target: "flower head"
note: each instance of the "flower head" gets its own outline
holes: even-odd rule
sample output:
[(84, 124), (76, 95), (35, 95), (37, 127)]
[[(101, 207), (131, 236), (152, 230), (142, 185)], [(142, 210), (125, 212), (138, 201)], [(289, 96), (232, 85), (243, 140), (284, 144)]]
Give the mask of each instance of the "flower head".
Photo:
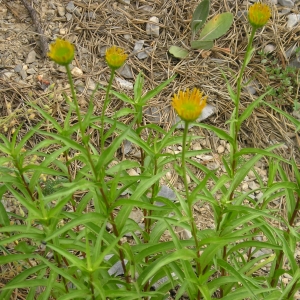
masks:
[(271, 16), (271, 12), (269, 6), (265, 4), (260, 3), (256, 3), (249, 7), (248, 18), (249, 22), (253, 27), (258, 28), (262, 27), (267, 23)]
[(108, 65), (111, 69), (115, 70), (121, 67), (124, 63), (127, 58), (127, 54), (125, 54), (124, 50), (115, 46), (113, 46), (106, 50), (106, 61)]
[(55, 42), (51, 44), (50, 45), (50, 51), (48, 52), (48, 56), (59, 65), (66, 66), (71, 63), (74, 57), (75, 49), (74, 45), (67, 41), (57, 38)]
[(191, 91), (188, 89), (184, 92), (179, 90), (178, 94), (174, 94), (173, 98), (172, 99), (172, 105), (181, 119), (188, 122), (193, 121), (195, 121), (200, 115), (202, 111), (206, 105), (206, 102), (207, 96), (203, 96), (203, 94), (199, 89), (195, 88)]

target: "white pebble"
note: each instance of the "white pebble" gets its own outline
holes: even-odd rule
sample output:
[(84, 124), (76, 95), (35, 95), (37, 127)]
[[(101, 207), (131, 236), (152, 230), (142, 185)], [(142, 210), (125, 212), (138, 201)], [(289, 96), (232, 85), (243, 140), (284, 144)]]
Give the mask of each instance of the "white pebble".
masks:
[(275, 45), (271, 44), (267, 44), (264, 48), (264, 52), (267, 53), (271, 53), (276, 49)]
[(242, 188), (243, 191), (247, 191), (249, 188), (249, 187), (247, 183), (243, 183)]
[(151, 36), (158, 37), (159, 35), (159, 26), (152, 23), (156, 23), (158, 24), (159, 23), (159, 19), (155, 16), (152, 17), (151, 16), (149, 20), (151, 23), (147, 23), (146, 26), (146, 33), (149, 35), (153, 35)]
[(287, 16), (288, 20), (287, 23), (287, 28), (291, 29), (297, 25), (297, 24), (300, 20), (300, 14), (291, 14)]
[(219, 145), (217, 149), (217, 152), (220, 154), (224, 152), (225, 150), (224, 146), (223, 145)]
[(73, 76), (78, 77), (83, 75), (83, 71), (77, 67), (74, 67), (71, 72)]

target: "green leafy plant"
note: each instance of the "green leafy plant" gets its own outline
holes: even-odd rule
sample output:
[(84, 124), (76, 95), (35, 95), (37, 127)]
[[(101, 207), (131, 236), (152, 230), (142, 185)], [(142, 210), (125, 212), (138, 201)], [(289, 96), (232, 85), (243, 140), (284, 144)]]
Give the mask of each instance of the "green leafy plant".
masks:
[[(194, 122), (206, 104), (206, 97), (197, 89), (181, 91), (173, 96), (172, 104), (184, 124), (184, 131), (176, 131), (177, 123), (167, 131), (156, 125), (143, 123), (143, 110), (148, 101), (175, 79), (174, 75), (150, 91), (143, 93), (144, 78), (141, 72), (135, 81), (133, 98), (112, 89), (114, 71), (126, 61), (124, 50), (113, 47), (107, 52), (106, 60), (111, 69), (111, 76), (107, 87), (101, 87), (106, 93), (103, 108), (107, 107), (112, 96), (124, 101), (124, 108), (109, 118), (103, 113), (99, 116), (93, 114), (93, 97), (86, 112), (80, 111), (67, 59), (74, 58), (74, 49), (68, 41), (60, 41), (52, 47), (51, 58), (65, 65), (73, 98), (64, 97), (70, 109), (61, 124), (37, 104), (31, 103), (32, 108), (40, 115), (42, 121), (24, 135), (20, 133), (22, 125), (10, 136), (0, 135), (0, 195), (2, 199), (13, 198), (22, 209), (16, 214), (5, 209), (5, 201), (0, 203), (0, 266), (5, 267), (15, 266), (16, 274), (1, 288), (0, 299), (10, 299), (16, 291), (26, 291), (26, 299), (83, 299), (102, 300), (111, 299), (168, 299), (170, 290), (176, 290), (175, 300), (187, 296), (191, 299), (292, 299), (300, 287), (300, 269), (294, 254), (300, 239), (296, 219), (300, 206), (300, 174), (297, 163), (293, 159), (287, 160), (273, 152), (281, 145), (273, 145), (265, 149), (249, 148), (242, 149), (238, 143), (238, 135), (242, 124), (270, 91), (260, 96), (241, 112), (240, 105), (243, 74), (254, 53), (252, 43), (258, 27), (253, 24), (244, 60), (233, 88), (224, 76), (234, 107), (231, 117), (228, 121), (228, 131), (203, 123), (193, 124), (209, 130), (230, 144), (230, 155), (222, 161), (225, 171), (220, 175), (199, 162), (195, 156), (208, 153), (209, 149), (193, 151), (189, 149), (191, 141), (202, 137), (188, 135), (189, 124)], [(194, 208), (196, 204), (210, 206), (213, 226), (199, 230), (195, 217)], [(242, 192), (239, 188), (250, 170), (255, 174), (261, 196), (258, 200), (252, 198), (253, 191)], [(140, 155), (134, 160), (117, 154), (125, 140), (139, 148)], [(254, 167), (261, 158), (268, 162), (267, 181), (262, 180)], [(166, 175), (171, 165), (185, 187), (177, 190)], [(266, 24), (270, 15), (268, 5), (253, 4), (251, 12), (253, 18), (263, 10)], [(284, 115), (296, 129), (300, 130), (300, 122), (271, 104), (267, 103), (271, 108)], [(280, 198), (286, 201), (286, 214), (280, 214), (272, 202)], [(34, 134), (44, 138), (32, 147), (30, 142)], [(130, 123), (124, 124), (120, 118), (127, 114), (132, 117)], [(182, 144), (182, 152), (171, 151), (173, 146)], [(54, 129), (45, 131), (42, 126), (47, 121)], [(294, 178), (290, 180), (285, 171), (289, 167)], [(285, 274), (291, 278), (288, 284), (282, 280)], [(91, 139), (92, 131), (99, 139), (95, 142)], [(178, 231), (186, 232), (186, 238), (181, 237)], [(69, 122), (75, 115), (78, 122)], [(134, 177), (130, 170), (137, 170)]]
[(298, 95), (297, 91), (299, 86), (299, 71), (296, 67), (290, 66), (283, 67), (277, 59), (270, 56), (271, 54), (264, 53), (263, 51), (259, 51), (261, 58), (261, 63), (263, 64), (269, 80), (270, 84), (266, 89), (270, 91), (269, 95), (272, 96), (274, 105), (276, 103), (283, 105), (289, 105), (293, 104), (286, 99), (293, 98), (294, 100), (294, 107), (296, 108), (298, 104)]
[[(213, 48), (214, 44), (214, 40), (220, 37), (226, 33), (232, 24), (233, 20), (233, 16), (232, 13), (226, 12), (215, 16), (205, 24), (209, 13), (210, 5), (210, 0), (202, 0), (196, 8), (193, 14), (191, 25), (191, 49), (209, 49)], [(168, 49), (170, 53), (177, 58), (184, 58), (188, 56), (188, 51), (181, 47), (176, 46), (172, 46)], [(197, 40), (194, 39), (198, 33), (203, 26), (203, 28)]]

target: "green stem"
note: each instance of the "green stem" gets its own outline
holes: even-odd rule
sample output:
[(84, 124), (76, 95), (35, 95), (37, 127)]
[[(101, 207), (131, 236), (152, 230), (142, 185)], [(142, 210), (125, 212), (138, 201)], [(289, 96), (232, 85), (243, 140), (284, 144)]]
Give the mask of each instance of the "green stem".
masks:
[(182, 155), (182, 165), (183, 179), (185, 188), (186, 196), (189, 206), (190, 204), (189, 197), (189, 193), (187, 179), (186, 165), (185, 161), (186, 147), (186, 143), (188, 131), (188, 128), (189, 122), (186, 121), (185, 124), (183, 135)]
[[(82, 119), (82, 118), (79, 107), (77, 97), (75, 90), (74, 84), (71, 72), (69, 65), (65, 65), (66, 69), (69, 83), (75, 108), (76, 114), (77, 114), (80, 131), (81, 131), (82, 139), (84, 142), (85, 133), (85, 129), (83, 128)], [(87, 142), (83, 143), (86, 144), (87, 144)]]
[[(185, 121), (185, 125), (183, 135), (182, 156), (182, 167), (183, 179), (188, 206), (190, 217), (189, 215), (191, 226), (191, 232), (194, 239), (196, 250), (197, 257), (196, 264), (196, 268), (198, 276), (202, 275), (201, 274), (200, 257), (200, 252), (199, 245), (197, 237), (197, 229), (193, 216), (192, 199), (190, 199), (190, 195), (188, 187), (187, 176), (185, 159), (186, 151), (186, 146), (189, 123), (189, 122)], [(198, 292), (197, 299), (201, 300), (201, 293), (199, 289)]]
[[(233, 116), (233, 123), (231, 123), (231, 126), (233, 126), (233, 144), (231, 145), (231, 149), (230, 153), (231, 157), (231, 165), (232, 177), (234, 177), (235, 172), (237, 165), (237, 160), (235, 157), (236, 152), (237, 154), (238, 146), (238, 135), (239, 129), (240, 129), (238, 125), (239, 111), (240, 99), (242, 87), (242, 81), (244, 72), (247, 65), (249, 61), (249, 55), (251, 55), (252, 47), (253, 40), (255, 35), (256, 29), (255, 27), (252, 27), (252, 29), (249, 40), (245, 55), (246, 59), (244, 59), (239, 75), (237, 82), (237, 91), (235, 104), (235, 108)], [(232, 193), (231, 198), (232, 200), (233, 195)]]
[(101, 153), (103, 152), (104, 148), (104, 119), (105, 113), (108, 103), (109, 99), (109, 95), (111, 88), (113, 80), (115, 74), (115, 70), (113, 69), (111, 69), (111, 73), (107, 89), (106, 90), (106, 94), (105, 99), (103, 105), (101, 116), (101, 128), (100, 132), (101, 144)]

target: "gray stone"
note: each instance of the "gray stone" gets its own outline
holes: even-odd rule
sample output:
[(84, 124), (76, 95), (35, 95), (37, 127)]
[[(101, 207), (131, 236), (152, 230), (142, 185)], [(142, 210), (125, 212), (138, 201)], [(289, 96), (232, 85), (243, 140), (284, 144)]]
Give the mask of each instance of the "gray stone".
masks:
[(26, 60), (26, 64), (32, 63), (35, 62), (36, 58), (36, 53), (33, 49), (32, 51), (30, 51), (28, 55)]
[[(116, 261), (118, 262), (114, 264), (108, 271), (108, 272), (110, 276), (114, 275), (116, 277), (121, 275), (124, 274), (124, 270), (123, 270), (121, 261)], [(124, 259), (125, 264), (127, 264), (128, 260)]]
[(291, 14), (287, 16), (288, 21), (287, 22), (287, 28), (291, 29), (300, 22), (300, 14)]
[(85, 90), (85, 83), (84, 85), (83, 81), (79, 80), (76, 80), (74, 83), (75, 86), (77, 91), (81, 93)]
[(247, 92), (251, 94), (251, 95), (255, 95), (257, 91), (257, 88), (258, 82), (254, 80), (252, 81), (247, 83), (247, 85), (245, 85), (243, 89)]
[(62, 73), (66, 73), (66, 68), (63, 66), (58, 66), (57, 69), (58, 72)]
[(289, 66), (294, 67), (300, 69), (300, 56), (296, 58), (289, 63)]
[(115, 79), (120, 86), (120, 87), (124, 89), (133, 90), (133, 83), (128, 81), (116, 76)]
[(27, 76), (27, 74), (25, 70), (23, 68), (19, 73), (23, 80), (26, 80)]
[(144, 51), (138, 53), (137, 56), (139, 59), (144, 59), (148, 57), (153, 50), (153, 48), (151, 47), (146, 47), (144, 50)]
[[(169, 199), (170, 200), (174, 202), (177, 199), (176, 195), (172, 189), (165, 185), (162, 185), (161, 189), (158, 194), (158, 196)], [(157, 201), (155, 203), (156, 206), (165, 206), (165, 203)]]
[(290, 13), (291, 9), (287, 8), (282, 9), (279, 13), (279, 16), (288, 15), (286, 14)]
[(157, 17), (153, 16), (154, 17), (150, 17), (149, 20), (150, 22), (146, 24), (146, 33), (149, 35), (153, 35), (151, 36), (158, 37), (159, 35), (159, 25), (156, 25), (152, 23), (157, 23), (157, 24), (159, 23), (159, 19)]
[(72, 18), (72, 14), (68, 13), (66, 13), (66, 17), (67, 21), (70, 21)]
[(286, 57), (289, 58), (295, 53), (298, 46), (297, 47), (297, 43), (293, 45), (285, 52)]
[(71, 1), (67, 4), (66, 8), (67, 12), (71, 13), (75, 10), (75, 6), (73, 1)]
[(129, 65), (125, 64), (122, 68), (120, 68), (118, 73), (122, 76), (127, 79), (133, 79), (133, 74), (131, 68), (130, 69)]
[(140, 40), (136, 41), (134, 46), (133, 53), (134, 54), (138, 53), (139, 51), (143, 49), (144, 41), (145, 40)]
[(122, 153), (125, 155), (129, 153), (132, 149), (132, 143), (130, 141), (126, 140), (124, 140), (123, 144)]
[(19, 73), (23, 68), (21, 64), (18, 64), (14, 69), (15, 72)]
[(294, 7), (294, 1), (290, 0), (278, 0), (279, 4), (281, 4), (283, 6), (291, 8)]
[(259, 184), (258, 186), (254, 181), (252, 181), (248, 183), (248, 185), (251, 190), (255, 190), (259, 188)]
[(26, 73), (31, 75), (36, 73), (36, 70), (33, 68), (29, 68), (26, 72)]
[(106, 50), (110, 47), (106, 46), (102, 46), (100, 49), (100, 56), (103, 57), (106, 55)]
[(160, 124), (161, 122), (161, 113), (159, 108), (157, 107), (153, 107), (151, 106), (147, 108), (145, 112), (145, 115), (147, 119), (150, 122), (157, 124)]

